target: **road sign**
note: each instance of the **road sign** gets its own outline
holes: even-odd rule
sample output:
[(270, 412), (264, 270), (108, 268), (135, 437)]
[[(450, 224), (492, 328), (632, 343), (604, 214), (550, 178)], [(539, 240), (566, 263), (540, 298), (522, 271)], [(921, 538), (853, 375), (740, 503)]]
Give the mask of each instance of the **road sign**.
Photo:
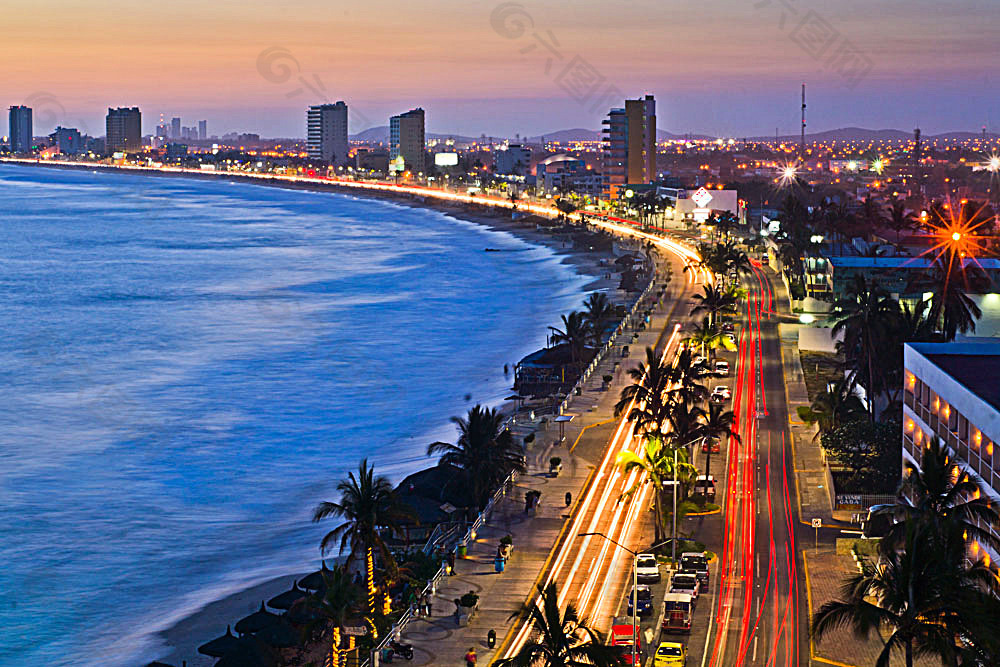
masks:
[(812, 518), (811, 523), (811, 527), (815, 528), (813, 529), (818, 529), (822, 527), (822, 519), (820, 518)]
[(345, 635), (350, 636), (365, 636), (367, 633), (367, 628), (363, 626), (343, 626), (342, 629)]
[(700, 187), (690, 198), (697, 204), (699, 208), (705, 208), (709, 202), (713, 199), (712, 195), (703, 187)]

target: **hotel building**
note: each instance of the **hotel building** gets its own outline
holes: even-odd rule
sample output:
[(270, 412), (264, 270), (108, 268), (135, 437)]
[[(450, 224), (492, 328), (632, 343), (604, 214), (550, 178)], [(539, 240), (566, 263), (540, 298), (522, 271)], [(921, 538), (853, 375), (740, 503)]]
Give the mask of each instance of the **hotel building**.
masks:
[(602, 139), (604, 184), (606, 194), (614, 199), (619, 188), (626, 184), (645, 184), (656, 180), (656, 120), (655, 99), (651, 94), (643, 98), (625, 101), (625, 107), (611, 110), (607, 118), (603, 120)]
[(348, 107), (345, 102), (339, 101), (335, 104), (312, 105), (307, 112), (307, 146), (310, 159), (320, 161), (337, 166), (348, 166), (349, 145), (348, 134)]
[(399, 171), (399, 160), (402, 159), (402, 170), (417, 175), (425, 171), (425, 112), (421, 107), (390, 118), (390, 148), (389, 152), (390, 170)]
[(106, 119), (106, 153), (111, 154), (117, 152), (138, 152), (142, 150), (141, 117), (140, 109), (136, 107), (129, 108), (122, 107), (114, 109), (109, 107)]
[[(923, 447), (930, 440), (938, 436), (946, 443), (960, 465), (977, 478), (995, 503), (1000, 503), (1000, 386), (1000, 340), (983, 338), (953, 343), (907, 343), (904, 350), (903, 466), (908, 462), (920, 466)], [(1000, 554), (986, 553), (989, 560), (996, 563)], [(974, 555), (979, 554), (980, 546), (974, 543), (970, 547)]]
[(9, 111), (9, 133), (10, 149), (12, 153), (27, 153), (31, 151), (33, 140), (33, 129), (32, 108), (23, 106), (10, 106)]

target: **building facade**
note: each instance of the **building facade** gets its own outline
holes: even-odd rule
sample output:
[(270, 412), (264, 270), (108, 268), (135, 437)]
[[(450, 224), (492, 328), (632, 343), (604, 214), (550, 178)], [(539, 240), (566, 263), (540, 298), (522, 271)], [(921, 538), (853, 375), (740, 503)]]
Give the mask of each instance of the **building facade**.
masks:
[(602, 142), (604, 183), (605, 195), (615, 198), (621, 186), (629, 183), (638, 184), (650, 183), (656, 179), (656, 116), (655, 99), (651, 94), (643, 98), (625, 101), (625, 107), (612, 109), (602, 123)]
[(207, 140), (207, 120), (199, 120), (198, 123), (198, 140)]
[(72, 128), (64, 128), (60, 126), (49, 136), (51, 144), (58, 148), (59, 153), (67, 155), (76, 155), (83, 151), (84, 148), (82, 136), (78, 129)]
[(109, 108), (106, 118), (106, 153), (111, 154), (117, 152), (138, 152), (142, 150), (141, 114), (138, 107), (120, 107), (116, 109)]
[[(996, 380), (1000, 372), (1000, 339), (970, 339), (960, 343), (909, 343), (904, 346), (903, 465), (909, 462), (919, 467), (924, 447), (934, 438), (940, 438), (952, 452), (958, 464), (979, 480), (994, 503), (1000, 503), (1000, 387)], [(970, 556), (982, 558), (984, 547), (973, 542), (970, 547)], [(985, 555), (995, 564), (1000, 555), (986, 551)]]
[(402, 159), (402, 170), (417, 175), (425, 171), (425, 112), (421, 107), (390, 118), (390, 147), (389, 151), (390, 169), (394, 168), (399, 172), (399, 160)]
[(502, 148), (494, 153), (494, 170), (497, 175), (506, 175), (525, 176), (528, 172), (530, 166), (531, 156), (531, 152), (529, 148), (520, 144), (510, 144), (506, 148)]
[(307, 112), (307, 145), (309, 158), (338, 166), (345, 166), (349, 165), (348, 108), (344, 101), (339, 101), (335, 104), (312, 105)]
[(170, 138), (178, 139), (182, 137), (181, 117), (173, 117), (171, 120)]
[(25, 106), (10, 106), (9, 111), (9, 133), (10, 149), (12, 153), (27, 153), (32, 150), (33, 136), (33, 129), (32, 108)]

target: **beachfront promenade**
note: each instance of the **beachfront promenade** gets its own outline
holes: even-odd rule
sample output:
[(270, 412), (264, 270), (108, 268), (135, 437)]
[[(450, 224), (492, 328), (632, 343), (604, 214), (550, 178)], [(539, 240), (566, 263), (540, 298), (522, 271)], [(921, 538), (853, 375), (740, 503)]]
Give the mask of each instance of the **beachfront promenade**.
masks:
[[(490, 665), (514, 622), (509, 617), (529, 598), (573, 509), (565, 504), (565, 493), (570, 493), (575, 506), (593, 469), (598, 465), (618, 424), (613, 418), (613, 406), (627, 380), (626, 368), (644, 359), (644, 348), (658, 344), (664, 331), (672, 328), (676, 320), (673, 310), (678, 301), (677, 314), (687, 314), (687, 276), (673, 257), (663, 257), (660, 270), (672, 261), (672, 280), (662, 301), (655, 307), (650, 323), (634, 342), (627, 336), (608, 354), (578, 397), (574, 397), (566, 413), (576, 416), (566, 429), (566, 440), (559, 445), (559, 425), (550, 422), (537, 433), (534, 445), (528, 451), (528, 472), (518, 478), (514, 489), (496, 508), (488, 524), (479, 529), (475, 542), (469, 545), (467, 557), (458, 559), (454, 575), (442, 579), (434, 595), (431, 617), (417, 617), (406, 626), (401, 640), (414, 646), (414, 665), (459, 665), (470, 646), (477, 651), (480, 665)], [(458, 623), (454, 600), (471, 591), (479, 595), (478, 608), (471, 618)], [(510, 534), (515, 548), (502, 574), (495, 573), (494, 560), (500, 538)], [(543, 494), (534, 517), (524, 513), (524, 493), (534, 490)], [(552, 478), (548, 473), (548, 460), (555, 455), (562, 459), (562, 473)], [(496, 648), (491, 650), (486, 639), (491, 629), (497, 634)], [(621, 359), (619, 352), (622, 344), (630, 345), (631, 358)], [(608, 374), (616, 377), (606, 390), (602, 390), (602, 376)], [(602, 628), (607, 619), (593, 619)]]

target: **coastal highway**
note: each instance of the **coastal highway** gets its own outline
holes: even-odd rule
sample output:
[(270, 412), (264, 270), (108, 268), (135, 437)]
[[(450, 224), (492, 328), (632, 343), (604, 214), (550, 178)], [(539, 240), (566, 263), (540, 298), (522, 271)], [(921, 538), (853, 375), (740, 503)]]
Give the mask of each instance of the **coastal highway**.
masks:
[(718, 667), (733, 665), (777, 665), (792, 667), (801, 664), (807, 634), (803, 577), (796, 549), (799, 526), (792, 452), (787, 429), (788, 419), (773, 289), (767, 273), (756, 265), (745, 283), (748, 293), (739, 345), (734, 406), (740, 425), (741, 443), (731, 441), (726, 483), (724, 548), (720, 556), (720, 587), (708, 649), (700, 664)]
[[(568, 524), (540, 576), (542, 587), (553, 581), (558, 586), (560, 606), (572, 603), (580, 615), (601, 627), (615, 614), (625, 587), (631, 579), (632, 556), (628, 551), (601, 537), (579, 533), (602, 533), (622, 544), (637, 548), (637, 527), (646, 516), (652, 499), (650, 484), (643, 485), (627, 499), (620, 500), (622, 494), (642, 480), (644, 474), (637, 470), (624, 474), (615, 464), (616, 455), (627, 448), (634, 449), (641, 441), (633, 437), (631, 425), (623, 416), (619, 421), (606, 450)], [(675, 354), (682, 339), (682, 322), (689, 320), (690, 298), (709, 277), (703, 270), (683, 271), (683, 267), (693, 262), (690, 252), (676, 249), (677, 244), (608, 222), (609, 229), (647, 238), (675, 263), (671, 294), (671, 310), (659, 339), (658, 352), (667, 360)], [(523, 624), (514, 628), (500, 655), (507, 657), (514, 655), (530, 637), (531, 625)]]

